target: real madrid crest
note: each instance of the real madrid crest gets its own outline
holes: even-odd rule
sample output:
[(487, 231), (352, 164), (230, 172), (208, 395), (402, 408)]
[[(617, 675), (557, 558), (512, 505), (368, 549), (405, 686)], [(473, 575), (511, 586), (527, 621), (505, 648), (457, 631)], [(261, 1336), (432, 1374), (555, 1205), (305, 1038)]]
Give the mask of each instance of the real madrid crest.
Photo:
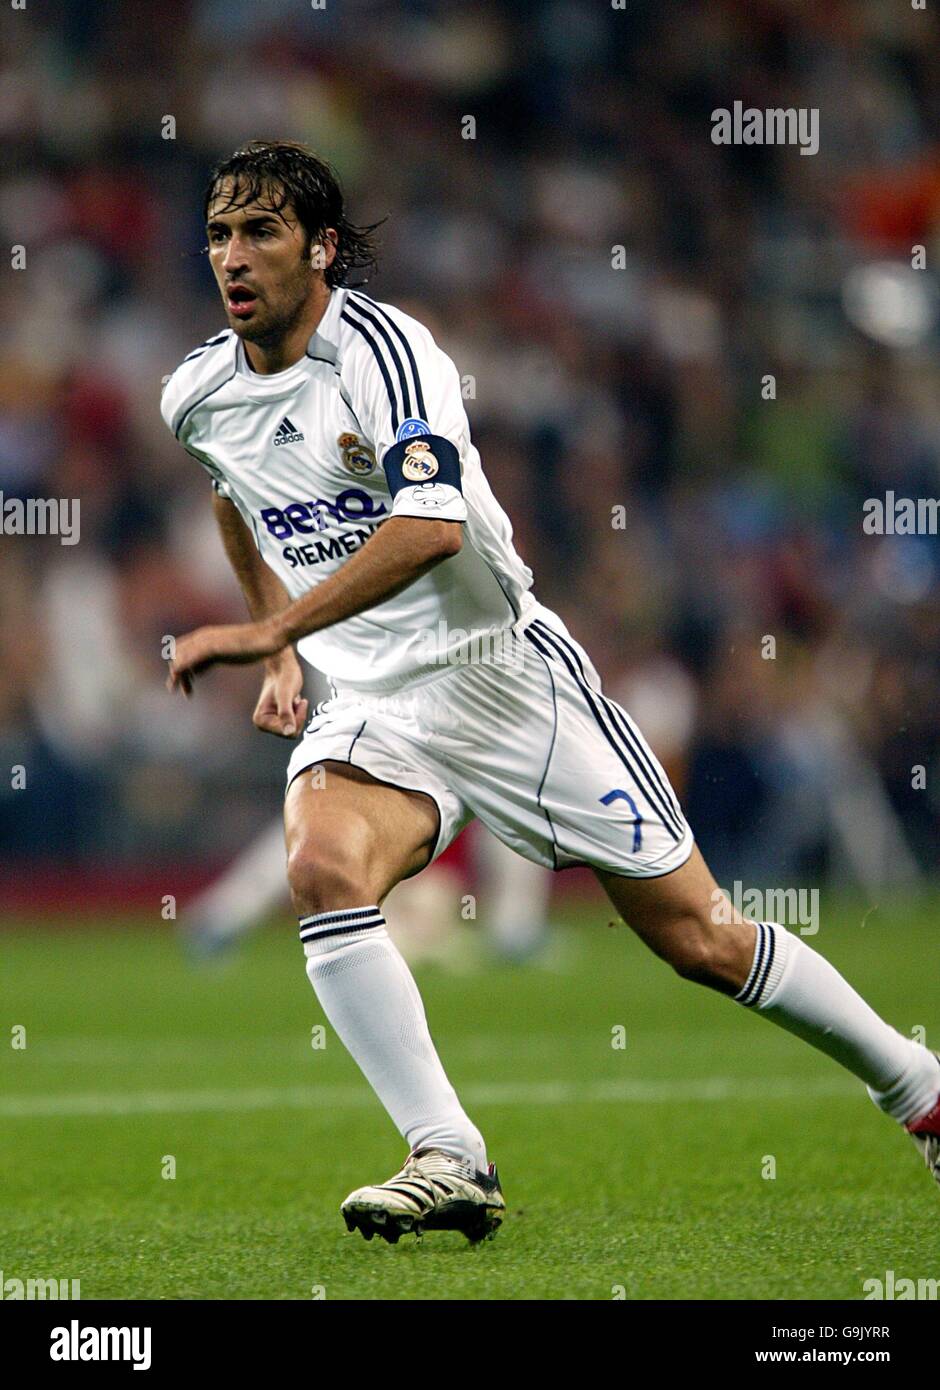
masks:
[(438, 472), (439, 464), (428, 443), (424, 440), (419, 438), (408, 444), (405, 449), (402, 465), (402, 473), (404, 477), (413, 482), (422, 482), (432, 477)]
[(373, 450), (361, 442), (357, 434), (349, 432), (345, 432), (338, 437), (337, 442), (342, 454), (343, 465), (349, 471), (358, 476), (369, 475), (376, 468), (376, 458)]

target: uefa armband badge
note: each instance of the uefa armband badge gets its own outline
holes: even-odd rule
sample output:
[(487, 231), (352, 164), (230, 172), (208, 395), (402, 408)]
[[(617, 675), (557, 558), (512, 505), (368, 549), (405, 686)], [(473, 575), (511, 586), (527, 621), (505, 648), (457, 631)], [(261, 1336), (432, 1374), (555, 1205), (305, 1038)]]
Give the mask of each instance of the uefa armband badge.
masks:
[(444, 507), (451, 499), (455, 495), (454, 490), (438, 484), (425, 482), (419, 485), (410, 496), (410, 500), (420, 507), (431, 509)]
[(430, 446), (424, 439), (416, 439), (406, 446), (401, 467), (403, 477), (413, 482), (422, 482), (436, 475), (439, 470), (438, 460), (432, 451)]
[(357, 434), (350, 432), (345, 432), (337, 438), (337, 444), (341, 451), (343, 464), (347, 470), (358, 476), (364, 476), (370, 474), (376, 468), (377, 462), (374, 451), (360, 441)]
[(409, 417), (400, 424), (396, 433), (396, 443), (422, 435), (428, 435), (432, 433), (431, 428), (425, 420), (417, 417)]

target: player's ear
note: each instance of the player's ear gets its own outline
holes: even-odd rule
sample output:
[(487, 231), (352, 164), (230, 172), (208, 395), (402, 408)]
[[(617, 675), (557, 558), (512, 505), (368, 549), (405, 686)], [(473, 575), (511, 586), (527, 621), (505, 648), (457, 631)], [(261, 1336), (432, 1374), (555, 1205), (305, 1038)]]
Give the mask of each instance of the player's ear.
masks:
[(338, 234), (334, 228), (325, 228), (318, 242), (314, 243), (311, 249), (311, 263), (315, 268), (324, 269), (330, 266), (335, 258), (337, 252)]

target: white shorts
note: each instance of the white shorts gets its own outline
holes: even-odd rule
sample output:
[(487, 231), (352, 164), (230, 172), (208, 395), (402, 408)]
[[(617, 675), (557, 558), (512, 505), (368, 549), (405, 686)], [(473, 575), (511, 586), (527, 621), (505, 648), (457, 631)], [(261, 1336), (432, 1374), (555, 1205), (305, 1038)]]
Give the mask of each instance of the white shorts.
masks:
[(587, 655), (554, 613), (539, 604), (521, 634), (508, 630), (471, 664), (447, 666), (421, 683), (384, 695), (343, 690), (318, 710), (287, 766), (288, 782), (328, 759), (357, 766), (384, 783), (425, 793), (437, 803), (441, 821), (433, 858), (440, 855), (468, 822), (477, 816), (501, 841), (533, 862), (557, 870), (581, 864), (630, 877), (657, 877), (679, 868), (691, 854), (694, 839), (666, 775), (626, 711), (602, 694), (599, 679)]

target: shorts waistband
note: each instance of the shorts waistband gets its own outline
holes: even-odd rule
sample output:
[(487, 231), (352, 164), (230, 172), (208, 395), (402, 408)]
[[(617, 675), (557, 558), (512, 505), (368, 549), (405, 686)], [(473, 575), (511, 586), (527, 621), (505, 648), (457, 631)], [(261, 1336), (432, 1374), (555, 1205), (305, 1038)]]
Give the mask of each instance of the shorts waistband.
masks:
[(343, 683), (331, 677), (331, 684), (338, 695), (381, 695), (395, 693), (422, 686), (437, 680), (460, 668), (456, 664), (440, 663), (426, 668), (419, 668), (389, 679), (367, 684), (354, 684)]
[[(330, 683), (338, 695), (381, 695), (401, 692), (426, 685), (464, 670), (468, 665), (485, 663), (450, 659), (408, 671), (381, 681), (354, 684), (341, 682), (330, 676)], [(471, 642), (491, 644), (505, 661), (505, 648), (511, 649), (514, 641), (520, 640), (524, 631), (532, 621), (551, 613), (538, 604), (528, 610), (517, 622), (502, 629), (478, 634), (471, 638)], [(501, 664), (498, 653), (490, 662), (495, 665)]]

